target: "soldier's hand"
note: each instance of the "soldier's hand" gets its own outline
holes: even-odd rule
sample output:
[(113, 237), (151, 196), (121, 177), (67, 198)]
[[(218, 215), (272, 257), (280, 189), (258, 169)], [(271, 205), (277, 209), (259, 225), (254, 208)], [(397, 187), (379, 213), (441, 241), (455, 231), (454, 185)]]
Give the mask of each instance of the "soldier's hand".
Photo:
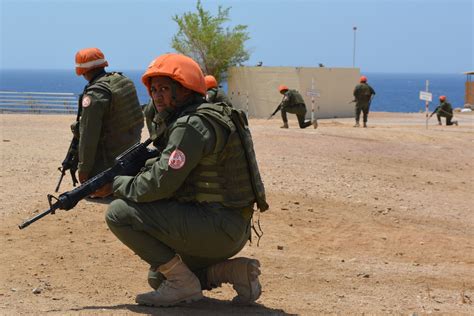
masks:
[(78, 172), (79, 181), (81, 184), (85, 182), (86, 180), (87, 182), (88, 177), (88, 173), (84, 172)]
[(90, 198), (104, 198), (112, 194), (113, 193), (112, 184), (113, 183), (108, 183), (99, 189), (94, 192), (94, 193), (90, 195)]

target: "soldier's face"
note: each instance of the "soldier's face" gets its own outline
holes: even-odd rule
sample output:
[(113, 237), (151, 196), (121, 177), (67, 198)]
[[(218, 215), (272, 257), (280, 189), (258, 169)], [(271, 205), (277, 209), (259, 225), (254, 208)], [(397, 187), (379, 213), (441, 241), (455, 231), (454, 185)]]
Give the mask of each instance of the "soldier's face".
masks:
[[(154, 102), (155, 107), (159, 113), (167, 108), (174, 108), (179, 105), (183, 103), (189, 96), (191, 91), (185, 88), (171, 79), (167, 77), (161, 76), (156, 77), (152, 77), (150, 83), (150, 88), (151, 96)], [(173, 95), (173, 85), (175, 90)]]
[(169, 107), (174, 107), (172, 93), (172, 81), (167, 77), (152, 77), (150, 83), (150, 88), (151, 96), (153, 100), (155, 106), (158, 112), (162, 111)]

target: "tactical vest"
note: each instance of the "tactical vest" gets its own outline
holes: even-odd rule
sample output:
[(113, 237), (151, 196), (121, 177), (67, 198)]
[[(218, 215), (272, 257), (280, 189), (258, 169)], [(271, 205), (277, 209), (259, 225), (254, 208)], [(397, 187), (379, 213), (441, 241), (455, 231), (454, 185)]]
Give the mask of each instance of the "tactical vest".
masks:
[(453, 111), (452, 106), (449, 102), (443, 101), (442, 103), (441, 101), (440, 107), (441, 111), (439, 112), (444, 112), (446, 114), (450, 114), (452, 116)]
[(113, 163), (115, 157), (123, 152), (141, 139), (141, 131), (144, 125), (142, 112), (135, 87), (132, 81), (120, 73), (113, 72), (101, 77), (91, 85), (88, 89), (96, 89), (104, 91), (111, 96), (111, 104), (104, 114), (101, 143), (104, 150), (104, 160), (109, 163)]
[(289, 96), (290, 100), (290, 104), (292, 105), (299, 104), (303, 104), (305, 103), (303, 98), (299, 92), (295, 90), (292, 89), (288, 91)]
[(365, 83), (362, 83), (358, 85), (355, 90), (355, 96), (357, 101), (362, 102), (368, 102), (370, 99), (372, 94), (371, 91), (370, 87)]
[[(264, 211), (268, 209), (268, 205), (265, 200), (265, 192), (258, 168), (248, 125), (244, 114), (222, 103), (213, 104), (205, 103), (199, 106), (193, 115), (197, 115), (212, 126), (216, 134), (216, 143), (214, 151), (202, 159), (185, 181), (182, 186), (176, 193), (176, 197), (179, 201), (218, 202), (228, 207), (241, 208), (252, 206), (255, 202), (260, 210)], [(222, 133), (222, 128), (228, 132)]]

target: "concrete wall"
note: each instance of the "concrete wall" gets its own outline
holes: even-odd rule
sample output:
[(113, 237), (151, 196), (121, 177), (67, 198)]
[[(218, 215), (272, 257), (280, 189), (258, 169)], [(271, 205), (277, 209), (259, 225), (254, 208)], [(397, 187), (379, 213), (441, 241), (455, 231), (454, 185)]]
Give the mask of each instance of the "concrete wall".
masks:
[(308, 110), (307, 117), (310, 118), (312, 106), (311, 97), (307, 95), (307, 91), (311, 90), (312, 78), (314, 78), (314, 85), (320, 96), (315, 98), (315, 118), (354, 117), (354, 103), (349, 103), (353, 98), (353, 90), (359, 79), (360, 73), (359, 68), (324, 68), (276, 67), (231, 67), (228, 73), (228, 95), (231, 101), (236, 108), (247, 110), (250, 117), (265, 118), (270, 115), (282, 100), (282, 96), (278, 91), (278, 86), (282, 84), (299, 91), (304, 98)]

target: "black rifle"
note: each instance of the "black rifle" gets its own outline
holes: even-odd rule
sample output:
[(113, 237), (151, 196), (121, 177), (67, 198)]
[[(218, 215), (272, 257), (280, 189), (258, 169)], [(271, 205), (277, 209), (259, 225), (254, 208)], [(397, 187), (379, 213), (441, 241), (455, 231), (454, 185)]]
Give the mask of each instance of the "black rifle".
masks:
[(275, 110), (267, 119), (271, 119), (281, 108), (281, 104), (279, 104)]
[[(146, 160), (159, 156), (159, 151), (146, 148), (153, 140), (149, 139), (143, 143), (138, 143), (133, 146), (117, 157), (114, 165), (110, 168), (91, 178), (72, 190), (61, 194), (57, 198), (50, 194), (47, 195), (50, 208), (19, 225), (19, 228), (22, 229), (34, 222), (49, 214), (54, 214), (57, 209), (69, 210), (75, 207), (79, 201), (83, 199), (110, 182), (112, 182), (115, 176), (124, 175), (136, 175), (144, 165)], [(53, 204), (53, 198), (55, 201)]]
[(67, 170), (70, 170), (71, 177), (73, 182), (74, 187), (78, 182), (76, 176), (76, 172), (78, 168), (78, 163), (79, 159), (78, 154), (79, 138), (79, 123), (82, 111), (82, 102), (83, 94), (80, 94), (78, 102), (78, 108), (76, 116), (76, 124), (72, 126), (73, 139), (72, 139), (66, 155), (61, 165), (58, 169), (61, 173), (58, 183), (55, 189), (55, 192), (58, 192), (63, 178)]
[(67, 170), (71, 171), (70, 172), (74, 187), (78, 182), (76, 176), (76, 172), (78, 168), (78, 151), (79, 139), (74, 136), (71, 142), (65, 158), (62, 163), (62, 166), (58, 168), (61, 173), (58, 183), (55, 189), (55, 192), (58, 192), (63, 178)]
[(281, 102), (276, 108), (272, 114), (267, 118), (268, 120), (272, 118), (277, 112), (281, 110), (283, 103), (284, 99), (285, 101), (285, 96), (283, 96), (283, 98)]

